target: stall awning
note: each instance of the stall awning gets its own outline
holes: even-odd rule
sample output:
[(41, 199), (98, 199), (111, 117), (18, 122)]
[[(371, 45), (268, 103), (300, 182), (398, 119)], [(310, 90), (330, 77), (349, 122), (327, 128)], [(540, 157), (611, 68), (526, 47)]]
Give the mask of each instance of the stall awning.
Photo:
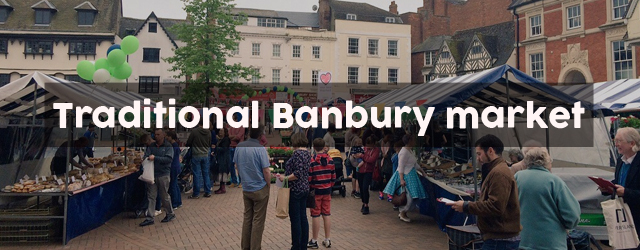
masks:
[(588, 100), (601, 105), (617, 112), (622, 112), (640, 109), (640, 79), (624, 79), (620, 80), (589, 84), (585, 84), (566, 86), (556, 86), (555, 88), (567, 94), (575, 97), (581, 100)]
[[(444, 111), (449, 107), (474, 107), (479, 109), (489, 106), (504, 106), (508, 104), (512, 106), (516, 105), (525, 106), (527, 101), (533, 101), (536, 105), (547, 106), (572, 105), (580, 100), (535, 79), (518, 70), (507, 65), (497, 67), (477, 73), (454, 77), (437, 79), (425, 84), (413, 85), (377, 96), (363, 103), (365, 107), (369, 108), (377, 104), (383, 103), (386, 107), (394, 107), (397, 102), (405, 102), (405, 106), (416, 107), (420, 103), (426, 107), (435, 107), (434, 115)], [(583, 101), (585, 109), (600, 109), (610, 114), (609, 109)]]
[(94, 108), (101, 106), (112, 107), (119, 109), (126, 106), (132, 106), (135, 100), (143, 101), (144, 97), (136, 93), (126, 92), (114, 92), (99, 86), (69, 81), (46, 75), (40, 72), (34, 72), (23, 77), (0, 88), (0, 116), (13, 116), (30, 117), (33, 115), (34, 99), (35, 98), (36, 111), (37, 117), (41, 118), (56, 117), (58, 112), (53, 109), (53, 103), (72, 103), (76, 106), (88, 106)]

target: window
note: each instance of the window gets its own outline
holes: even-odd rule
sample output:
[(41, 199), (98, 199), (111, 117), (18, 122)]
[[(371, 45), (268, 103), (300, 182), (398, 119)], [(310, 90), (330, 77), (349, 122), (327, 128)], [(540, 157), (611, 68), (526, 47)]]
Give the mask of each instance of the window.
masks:
[(295, 58), (301, 58), (301, 46), (299, 45), (293, 45), (293, 53), (292, 57)]
[(629, 0), (613, 0), (613, 20), (621, 19), (621, 18), (625, 17), (627, 11), (628, 3), (629, 5)]
[(398, 69), (388, 69), (388, 83), (393, 85), (397, 85), (398, 81)]
[(35, 11), (36, 19), (35, 24), (40, 25), (49, 25), (51, 21), (51, 17), (52, 11), (47, 9), (45, 10), (37, 10)]
[(157, 33), (157, 23), (149, 23), (148, 32), (151, 33)]
[(299, 70), (293, 70), (292, 82), (294, 86), (300, 86), (301, 71)]
[(139, 79), (139, 93), (159, 93), (159, 76), (140, 76)]
[(379, 70), (378, 68), (369, 68), (369, 84), (372, 85), (376, 85), (378, 84), (378, 80)]
[(93, 11), (78, 11), (78, 25), (86, 25), (90, 26), (93, 25), (95, 17), (95, 12)]
[(273, 52), (272, 56), (275, 57), (281, 57), (281, 45), (279, 44), (273, 44)]
[(541, 15), (537, 15), (530, 18), (530, 25), (531, 31), (530, 36), (535, 37), (533, 36), (538, 36), (542, 34), (541, 29), (542, 28), (541, 21)]
[(53, 42), (51, 41), (27, 41), (25, 44), (25, 53), (28, 54), (53, 54), (52, 49), (53, 51)]
[(442, 57), (443, 59), (447, 59), (450, 58), (451, 55), (450, 52), (446, 51), (447, 52), (442, 52), (441, 58)]
[(617, 41), (613, 43), (613, 52), (614, 74), (614, 80), (625, 79), (631, 79), (635, 78), (633, 75), (633, 65), (632, 50), (627, 48), (624, 41)]
[(143, 62), (160, 62), (160, 49), (156, 48), (144, 48), (143, 51)]
[(252, 56), (260, 56), (260, 43), (252, 43)]
[(82, 55), (95, 55), (96, 53), (96, 43), (94, 42), (70, 42), (69, 45), (69, 54)]
[(349, 38), (348, 45), (348, 53), (351, 54), (358, 54), (359, 52), (359, 39), (357, 38)]
[(425, 66), (432, 66), (435, 62), (436, 57), (436, 53), (432, 51), (429, 51), (425, 52)]
[(371, 55), (378, 55), (378, 46), (379, 40), (375, 39), (369, 39), (368, 42), (368, 54)]
[(536, 79), (542, 82), (544, 82), (544, 72), (543, 55), (542, 53), (538, 53), (536, 54), (532, 54), (530, 55), (531, 75)]
[(2, 23), (6, 22), (7, 19), (9, 14), (9, 8), (7, 7), (0, 7), (0, 23)]
[(239, 16), (233, 16), (233, 19), (236, 21), (242, 21), (242, 24), (240, 24), (245, 26), (248, 25), (248, 18), (243, 17)]
[(285, 20), (283, 19), (263, 18), (258, 18), (258, 26), (261, 27), (269, 27), (284, 28), (285, 26)]
[(239, 51), (240, 53), (239, 48), (240, 44), (238, 43), (236, 43), (236, 44), (232, 51), (231, 50), (231, 55), (236, 56), (234, 55), (238, 55), (240, 54)]
[(386, 23), (395, 23), (396, 19), (397, 18), (391, 17), (386, 17), (385, 20)]
[(321, 55), (321, 47), (319, 46), (313, 46), (312, 49), (313, 58), (315, 59), (319, 59), (321, 58), (320, 53)]
[(256, 74), (252, 76), (252, 84), (259, 84), (260, 74), (260, 69), (255, 69), (256, 73)]
[(0, 40), (0, 54), (7, 54), (8, 52), (8, 44), (7, 40)]
[(92, 83), (91, 82), (81, 78), (79, 75), (66, 75), (64, 76), (65, 80), (77, 82), (88, 84)]
[(388, 56), (398, 56), (398, 41), (396, 40), (389, 40), (388, 43)]
[(357, 84), (358, 82), (358, 78), (359, 68), (357, 67), (348, 67), (348, 83), (351, 84)]
[(272, 81), (273, 85), (280, 85), (280, 69), (272, 69)]
[(347, 20), (357, 20), (357, 16), (354, 14), (347, 14), (346, 17)]
[(10, 83), (10, 74), (0, 74), (0, 87), (1, 87), (9, 83)]
[(478, 44), (477, 44), (473, 46), (472, 49), (471, 53), (474, 54), (481, 54), (482, 52), (482, 45)]
[(568, 7), (567, 10), (567, 25), (568, 29), (572, 29), (581, 27), (581, 16), (580, 5), (575, 5), (577, 6)]
[(318, 82), (319, 72), (320, 71), (314, 70), (312, 72), (312, 86), (317, 86)]

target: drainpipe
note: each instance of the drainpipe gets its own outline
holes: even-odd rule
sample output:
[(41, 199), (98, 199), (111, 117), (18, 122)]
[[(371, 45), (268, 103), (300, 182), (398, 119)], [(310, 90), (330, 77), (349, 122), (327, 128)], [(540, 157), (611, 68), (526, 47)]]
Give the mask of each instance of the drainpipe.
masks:
[(513, 14), (516, 18), (516, 69), (520, 70), (520, 59), (519, 55), (520, 55), (519, 51), (519, 47), (520, 37), (519, 35), (520, 31), (519, 20), (519, 16), (516, 12), (516, 8), (513, 9)]

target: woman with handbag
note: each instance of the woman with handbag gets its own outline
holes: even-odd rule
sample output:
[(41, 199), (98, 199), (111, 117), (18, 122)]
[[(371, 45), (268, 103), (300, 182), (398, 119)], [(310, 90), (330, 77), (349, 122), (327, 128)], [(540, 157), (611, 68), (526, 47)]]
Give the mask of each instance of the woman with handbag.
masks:
[(372, 183), (374, 171), (380, 154), (380, 148), (375, 146), (376, 139), (372, 137), (368, 137), (366, 143), (365, 152), (363, 158), (363, 164), (360, 168), (358, 172), (359, 183), (360, 185), (362, 203), (363, 203), (361, 211), (364, 216), (370, 213), (369, 206), (370, 190), (369, 190)]
[(307, 204), (307, 198), (309, 194), (309, 170), (311, 162), (311, 155), (306, 147), (308, 143), (305, 133), (297, 133), (291, 136), (291, 142), (295, 150), (291, 157), (285, 164), (285, 174), (278, 177), (281, 181), (288, 179), (290, 191), (289, 206), (289, 215), (291, 223), (292, 250), (298, 250), (307, 249), (307, 243), (309, 236), (309, 225), (306, 212)]
[[(400, 220), (407, 222), (411, 221), (407, 216), (407, 212), (416, 207), (416, 203), (414, 199), (426, 199), (426, 194), (417, 173), (419, 171), (426, 176), (417, 161), (413, 148), (415, 145), (415, 139), (412, 135), (408, 134), (403, 137), (403, 141), (405, 145), (400, 151), (398, 155), (398, 168), (391, 178), (384, 191), (385, 193), (393, 196), (393, 201), (401, 199), (406, 195), (406, 205), (401, 206), (399, 216)], [(401, 204), (393, 204), (396, 205), (403, 205)]]

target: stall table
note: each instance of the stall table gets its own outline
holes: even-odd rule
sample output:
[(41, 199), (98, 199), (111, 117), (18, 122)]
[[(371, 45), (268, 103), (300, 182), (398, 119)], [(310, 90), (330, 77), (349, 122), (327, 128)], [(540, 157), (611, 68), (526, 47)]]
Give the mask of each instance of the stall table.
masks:
[[(443, 182), (427, 176), (428, 177), (420, 177), (421, 180), (427, 194), (427, 199), (422, 200), (419, 206), (421, 214), (433, 217), (436, 221), (441, 231), (446, 231), (447, 225), (456, 226), (461, 226), (475, 224), (476, 222), (475, 217), (467, 215), (463, 213), (458, 213), (449, 206), (435, 200), (438, 198), (446, 198), (454, 201), (459, 200), (472, 201), (473, 185), (469, 186), (460, 186), (456, 188), (450, 186)], [(470, 187), (472, 192), (468, 192)], [(459, 190), (458, 188), (462, 189), (466, 191)]]

